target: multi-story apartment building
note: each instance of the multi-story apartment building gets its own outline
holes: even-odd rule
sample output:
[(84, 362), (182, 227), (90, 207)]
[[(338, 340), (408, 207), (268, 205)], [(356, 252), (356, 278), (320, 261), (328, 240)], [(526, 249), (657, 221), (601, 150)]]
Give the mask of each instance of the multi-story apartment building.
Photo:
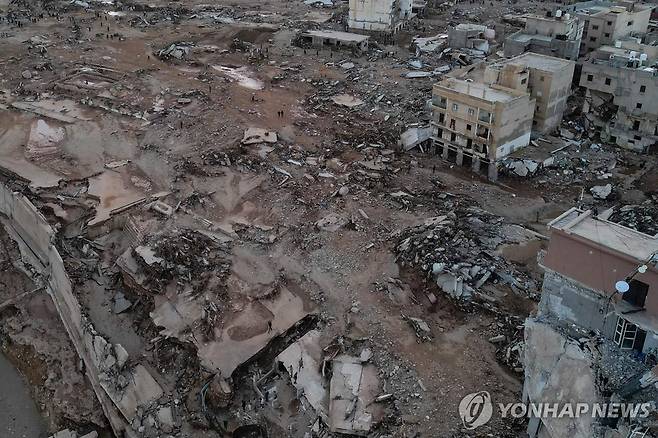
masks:
[(643, 34), (647, 32), (652, 11), (655, 5), (633, 1), (620, 1), (612, 2), (596, 0), (576, 3), (569, 5), (563, 5), (559, 7), (563, 12), (575, 15), (582, 20), (585, 24), (581, 47), (581, 55), (593, 51), (604, 45), (613, 45), (616, 40), (635, 34)]
[(495, 180), (497, 176), (498, 162), (513, 151), (528, 145), (530, 138), (533, 112), (535, 103), (528, 93), (494, 84), (487, 84), (452, 78), (447, 78), (434, 85), (432, 101), (433, 115), (432, 122), (434, 145), (444, 158), (454, 161), (460, 165), (470, 166), (475, 172), (479, 172), (486, 165), (489, 179)]
[[(484, 75), (484, 83), (497, 83), (506, 87), (529, 92), (531, 96), (536, 102), (533, 120), (533, 131), (540, 133), (547, 133), (555, 129), (560, 125), (570, 92), (575, 66), (575, 62), (564, 59), (529, 52), (513, 58), (487, 66)], [(503, 68), (509, 65), (513, 65), (519, 68), (515, 70)]]
[(546, 16), (530, 15), (526, 16), (525, 29), (512, 34), (505, 40), (504, 51), (506, 57), (514, 57), (526, 52), (532, 52), (572, 60), (578, 59), (584, 27), (584, 22), (577, 17), (558, 10), (554, 13), (549, 11)]
[(642, 44), (635, 40), (617, 40), (616, 46), (605, 46), (592, 53), (587, 61), (583, 63), (580, 83), (587, 91), (584, 111), (589, 113), (595, 124), (601, 128), (602, 139), (616, 144), (622, 147), (643, 152), (658, 141), (658, 46)]

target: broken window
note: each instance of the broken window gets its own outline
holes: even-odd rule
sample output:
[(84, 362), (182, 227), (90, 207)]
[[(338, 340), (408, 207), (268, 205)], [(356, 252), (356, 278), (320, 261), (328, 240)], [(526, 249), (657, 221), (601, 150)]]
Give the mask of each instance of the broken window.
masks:
[(455, 133), (451, 133), (450, 137), (450, 141), (453, 142), (457, 141), (456, 140), (456, 135)]
[(633, 130), (638, 131), (640, 128), (640, 121), (634, 121), (633, 124)]
[(649, 285), (641, 281), (637, 280), (631, 280), (629, 283), (630, 288), (627, 292), (622, 295), (623, 300), (635, 306), (640, 308), (644, 308), (647, 295), (649, 289)]
[(523, 78), (521, 81), (521, 84), (526, 84), (527, 80), (527, 78)]
[(641, 109), (642, 107), (642, 103), (637, 103), (636, 105), (636, 109)]
[(482, 126), (478, 126), (477, 132), (477, 136), (481, 137), (482, 138), (488, 138), (489, 133), (489, 129), (486, 127)]
[(587, 75), (587, 80), (588, 82), (592, 82), (593, 80), (593, 75)]
[(611, 84), (611, 80), (610, 78), (606, 78), (605, 81), (605, 85), (609, 85)]
[(606, 33), (603, 35), (607, 38), (610, 38), (610, 33)]
[(471, 131), (472, 130), (472, 126), (471, 124), (467, 124), (466, 127), (467, 131)]
[(440, 108), (446, 109), (447, 107), (447, 99), (444, 97), (438, 96), (434, 96), (433, 99), (433, 104), (439, 107)]
[(458, 109), (458, 104), (453, 104), (452, 106), (452, 110), (455, 111), (459, 110)]
[(478, 120), (487, 123), (491, 123), (492, 121), (491, 113), (485, 110), (482, 110), (482, 108), (479, 112)]
[(468, 114), (471, 116), (473, 116), (475, 113), (474, 109), (470, 108), (468, 110)]
[(451, 119), (449, 127), (454, 130), (456, 125), (456, 123), (455, 119)]
[(592, 42), (596, 42), (597, 38), (595, 37), (590, 37), (590, 41)]
[(646, 87), (645, 85), (641, 85), (640, 88), (640, 93), (645, 93), (646, 91)]
[(592, 28), (594, 30), (598, 30), (599, 28), (599, 26), (597, 25), (593, 25)]
[(618, 317), (616, 329), (615, 328), (614, 342), (618, 345), (621, 350), (631, 350), (642, 351), (646, 334), (644, 330), (639, 329), (636, 325), (629, 322), (621, 317)]

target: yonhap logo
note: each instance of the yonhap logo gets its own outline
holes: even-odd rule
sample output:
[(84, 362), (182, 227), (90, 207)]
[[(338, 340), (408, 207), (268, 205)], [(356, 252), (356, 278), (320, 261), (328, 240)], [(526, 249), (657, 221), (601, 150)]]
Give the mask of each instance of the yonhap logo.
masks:
[(472, 393), (464, 397), (459, 404), (459, 413), (465, 428), (469, 430), (475, 429), (489, 422), (493, 413), (493, 406), (490, 393), (486, 391), (479, 391), (481, 392)]

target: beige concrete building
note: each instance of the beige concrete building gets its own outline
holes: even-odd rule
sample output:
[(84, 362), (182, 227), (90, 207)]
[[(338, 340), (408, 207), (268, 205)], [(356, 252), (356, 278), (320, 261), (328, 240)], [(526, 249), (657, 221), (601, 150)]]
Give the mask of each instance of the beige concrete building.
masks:
[(583, 20), (585, 24), (581, 47), (581, 54), (591, 52), (605, 45), (613, 45), (616, 40), (632, 35), (647, 33), (651, 13), (655, 5), (631, 1), (624, 1), (610, 2), (595, 0), (560, 7), (563, 12), (573, 14)]
[(549, 11), (546, 16), (530, 15), (526, 16), (525, 29), (517, 32), (507, 37), (504, 47), (505, 57), (514, 57), (526, 52), (532, 52), (572, 60), (578, 60), (585, 22), (575, 16), (558, 10), (554, 13)]
[(633, 40), (621, 40), (614, 46), (605, 46), (595, 51), (583, 65), (579, 84), (586, 89), (586, 101), (584, 111), (588, 113), (588, 118), (601, 129), (600, 135), (604, 141), (609, 141), (622, 147), (643, 152), (658, 141), (658, 45), (645, 45)]
[[(489, 84), (496, 83), (509, 88), (529, 93), (536, 102), (533, 121), (533, 131), (543, 134), (552, 131), (560, 125), (570, 92), (575, 66), (574, 61), (529, 52), (519, 56), (494, 64), (487, 66), (484, 73), (484, 82)], [(515, 69), (505, 68), (507, 66), (515, 66)]]
[(452, 78), (447, 78), (433, 86), (432, 113), (433, 140), (437, 151), (446, 159), (454, 161), (460, 165), (469, 166), (476, 172), (480, 172), (486, 165), (488, 177), (494, 181), (497, 177), (497, 171), (500, 160), (512, 152), (528, 145), (531, 133), (533, 111), (535, 103), (528, 93), (500, 86), (495, 84), (491, 85)]
[(352, 31), (372, 32), (392, 34), (400, 30), (404, 24), (404, 22), (413, 17), (412, 6), (412, 0), (349, 0), (348, 26)]

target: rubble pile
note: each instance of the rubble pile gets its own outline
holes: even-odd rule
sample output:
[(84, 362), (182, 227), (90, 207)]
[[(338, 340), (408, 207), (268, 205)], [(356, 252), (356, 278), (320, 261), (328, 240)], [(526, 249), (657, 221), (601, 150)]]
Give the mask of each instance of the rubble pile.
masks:
[(506, 282), (515, 293), (522, 293), (530, 296), (534, 295), (532, 282), (501, 257), (492, 252), (503, 242), (501, 227), (503, 219), (475, 207), (457, 206), (454, 210), (440, 216), (429, 218), (419, 225), (393, 233), (392, 237), (398, 241), (395, 247), (398, 262), (403, 266), (411, 266), (419, 268), (435, 281), (441, 290), (455, 299), (469, 301), (486, 282)]
[(231, 267), (230, 252), (230, 246), (205, 235), (200, 231), (186, 229), (184, 230), (172, 230), (165, 235), (153, 236), (150, 244), (136, 247), (134, 251), (149, 278), (149, 287), (161, 291), (174, 280), (181, 284), (192, 286), (193, 292), (212, 291), (221, 296)]
[(638, 205), (626, 205), (616, 209), (610, 217), (609, 220), (652, 236), (658, 235), (658, 194), (652, 194), (649, 199)]

